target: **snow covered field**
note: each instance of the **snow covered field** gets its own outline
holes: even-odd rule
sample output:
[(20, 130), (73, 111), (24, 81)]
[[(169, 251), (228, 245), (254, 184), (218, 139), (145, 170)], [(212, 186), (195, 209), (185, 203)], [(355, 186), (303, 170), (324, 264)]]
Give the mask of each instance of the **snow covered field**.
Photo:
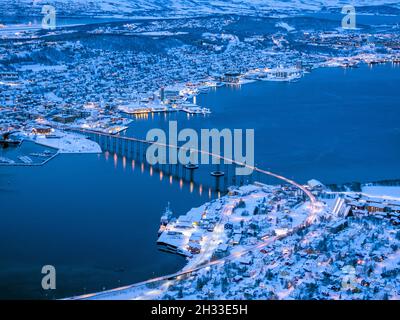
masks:
[(396, 198), (400, 201), (400, 186), (363, 186), (362, 188), (362, 192), (370, 196), (379, 196), (389, 198)]
[(57, 72), (61, 72), (66, 70), (67, 68), (65, 65), (49, 66), (44, 65), (40, 64), (26, 64), (28, 65), (24, 65), (17, 68), (20, 71), (27, 71), (38, 72), (47, 71), (51, 72), (52, 71)]
[(101, 153), (102, 151), (99, 145), (96, 143), (87, 139), (85, 136), (77, 134), (56, 131), (52, 137), (47, 137), (44, 135), (37, 135), (31, 136), (31, 140), (40, 145), (51, 147), (57, 149), (59, 153)]

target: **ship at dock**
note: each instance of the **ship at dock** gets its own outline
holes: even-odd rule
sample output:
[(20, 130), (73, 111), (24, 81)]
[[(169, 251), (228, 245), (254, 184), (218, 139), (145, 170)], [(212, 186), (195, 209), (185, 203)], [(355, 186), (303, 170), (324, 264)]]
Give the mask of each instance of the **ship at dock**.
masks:
[(181, 110), (189, 114), (210, 114), (211, 112), (211, 110), (209, 108), (201, 107), (193, 103), (190, 103), (186, 102), (181, 105)]
[(163, 233), (162, 232), (166, 230), (166, 226), (167, 226), (171, 219), (173, 214), (171, 210), (170, 209), (170, 204), (168, 201), (168, 204), (166, 208), (161, 217), (160, 222), (160, 227), (158, 232), (158, 236), (159, 236)]
[(173, 226), (176, 222), (176, 218), (172, 218), (173, 213), (170, 209), (170, 203), (169, 203), (162, 215), (160, 222), (160, 227), (158, 233), (158, 237), (157, 244), (160, 251), (177, 254), (186, 257), (192, 257), (191, 253), (183, 248), (181, 244), (185, 237), (183, 233), (179, 231), (175, 231), (167, 229), (167, 225), (171, 223)]

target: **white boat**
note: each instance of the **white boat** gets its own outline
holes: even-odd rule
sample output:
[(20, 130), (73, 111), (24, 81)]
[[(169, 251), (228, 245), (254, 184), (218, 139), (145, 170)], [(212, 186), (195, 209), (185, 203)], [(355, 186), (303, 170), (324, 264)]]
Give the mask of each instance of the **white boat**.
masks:
[(202, 113), (205, 114), (210, 114), (211, 112), (212, 111), (208, 108), (203, 107), (202, 109)]
[(171, 218), (173, 213), (172, 212), (170, 209), (170, 204), (168, 201), (168, 205), (165, 210), (161, 218), (161, 226), (166, 226), (169, 222)]
[(43, 153), (30, 153), (29, 155), (32, 157), (47, 157), (47, 154)]
[(167, 112), (168, 110), (168, 108), (167, 107), (162, 105), (157, 105), (159, 106), (155, 106), (151, 108), (151, 111), (154, 112)]
[(208, 108), (201, 107), (195, 104), (187, 103), (186, 103), (182, 105), (182, 109), (181, 110), (187, 113), (192, 114), (207, 114), (211, 113), (211, 110)]

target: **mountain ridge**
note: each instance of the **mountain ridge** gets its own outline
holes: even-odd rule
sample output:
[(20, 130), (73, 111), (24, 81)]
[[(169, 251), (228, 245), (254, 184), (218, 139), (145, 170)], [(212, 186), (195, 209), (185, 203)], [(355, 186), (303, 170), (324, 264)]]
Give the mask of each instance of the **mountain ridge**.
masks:
[[(90, 16), (140, 17), (139, 16), (147, 17), (151, 16), (158, 17), (185, 16), (217, 14), (251, 14), (255, 15), (274, 14), (283, 14), (307, 12), (315, 12), (325, 8), (340, 8), (348, 4), (348, 0), (329, 0), (325, 1), (319, 0), (275, 0), (271, 1), (259, 0), (96, 0), (21, 0), (0, 0), (0, 4), (3, 9), (2, 16), (23, 15), (39, 15), (42, 6), (46, 4), (54, 6), (59, 14), (65, 15)], [(399, 7), (399, 1), (393, 0), (352, 0), (353, 6), (365, 6), (390, 5)]]

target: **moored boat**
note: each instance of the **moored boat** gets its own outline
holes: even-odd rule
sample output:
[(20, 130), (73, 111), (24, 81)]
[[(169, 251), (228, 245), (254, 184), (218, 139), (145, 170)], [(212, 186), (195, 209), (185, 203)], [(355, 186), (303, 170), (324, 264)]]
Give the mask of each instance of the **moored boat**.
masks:
[(170, 209), (170, 204), (168, 201), (168, 204), (164, 212), (161, 217), (160, 222), (160, 227), (158, 232), (158, 236), (160, 236), (166, 229), (166, 227), (170, 221), (171, 218), (173, 213), (172, 212)]

